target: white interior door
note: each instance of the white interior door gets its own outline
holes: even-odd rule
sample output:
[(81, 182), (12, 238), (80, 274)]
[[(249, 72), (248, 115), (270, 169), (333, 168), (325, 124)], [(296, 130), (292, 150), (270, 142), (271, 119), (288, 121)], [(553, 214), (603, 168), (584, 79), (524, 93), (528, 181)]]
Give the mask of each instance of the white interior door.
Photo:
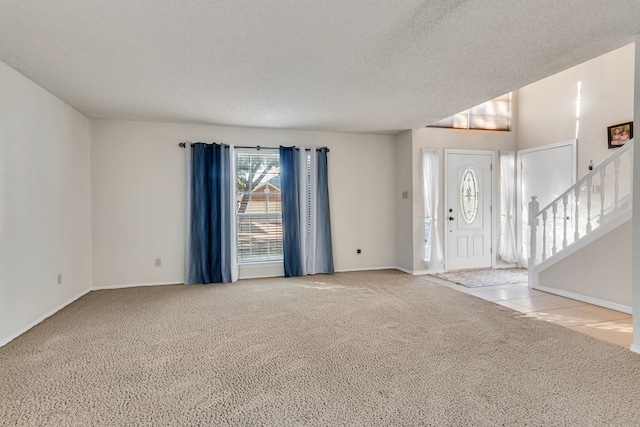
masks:
[(452, 270), (491, 267), (492, 263), (492, 168), (493, 152), (479, 151), (447, 150), (445, 154), (445, 202), (446, 262), (447, 270)]
[(536, 196), (540, 209), (546, 206), (576, 182), (576, 147), (575, 140), (570, 140), (565, 142), (537, 147), (518, 151), (518, 204), (520, 208), (520, 213), (518, 217), (518, 241), (520, 265), (526, 267), (528, 263), (530, 232), (528, 221), (528, 205), (531, 200), (531, 196)]

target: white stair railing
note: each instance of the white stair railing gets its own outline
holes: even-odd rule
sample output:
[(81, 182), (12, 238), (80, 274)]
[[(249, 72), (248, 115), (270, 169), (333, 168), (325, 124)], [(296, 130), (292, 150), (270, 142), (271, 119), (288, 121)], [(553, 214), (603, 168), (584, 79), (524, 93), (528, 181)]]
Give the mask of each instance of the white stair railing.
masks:
[(540, 210), (536, 195), (532, 197), (529, 207), (530, 241), (529, 264), (530, 268), (542, 263), (603, 226), (624, 214), (630, 214), (632, 206), (631, 200), (633, 165), (633, 140), (631, 140), (588, 174), (546, 206)]

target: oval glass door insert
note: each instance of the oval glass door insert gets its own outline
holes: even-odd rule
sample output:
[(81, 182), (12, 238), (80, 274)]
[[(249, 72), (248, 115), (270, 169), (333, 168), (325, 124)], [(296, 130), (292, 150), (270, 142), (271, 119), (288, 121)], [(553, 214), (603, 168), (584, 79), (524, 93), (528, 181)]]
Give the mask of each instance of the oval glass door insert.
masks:
[(460, 186), (460, 208), (463, 219), (467, 225), (472, 224), (476, 218), (478, 211), (478, 188), (476, 176), (471, 168), (467, 167), (462, 176)]

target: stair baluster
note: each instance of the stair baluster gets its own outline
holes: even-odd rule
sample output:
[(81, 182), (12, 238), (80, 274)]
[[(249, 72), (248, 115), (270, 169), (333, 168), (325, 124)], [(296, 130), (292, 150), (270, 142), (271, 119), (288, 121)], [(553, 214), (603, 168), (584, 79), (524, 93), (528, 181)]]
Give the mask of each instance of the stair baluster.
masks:
[(604, 225), (605, 217), (605, 212), (604, 214), (605, 206), (605, 169), (604, 167), (599, 170), (600, 180), (600, 210), (599, 225), (602, 226)]
[(578, 185), (575, 189), (574, 195), (575, 207), (574, 211), (575, 213), (575, 217), (573, 221), (574, 227), (574, 240), (572, 241), (576, 242), (579, 238), (579, 215), (580, 193), (580, 186)]
[(553, 218), (553, 222), (552, 251), (552, 255), (555, 255), (557, 251), (557, 203), (553, 203), (552, 208)]
[(588, 234), (592, 231), (591, 218), (592, 186), (592, 177), (588, 175), (587, 180), (587, 215), (586, 234)]
[(537, 244), (536, 240), (537, 232), (539, 204), (537, 201), (537, 196), (532, 196), (529, 205), (529, 211), (530, 237), (530, 248), (528, 264), (530, 266), (534, 266), (537, 252)]
[(542, 215), (542, 221), (543, 229), (542, 236), (543, 240), (542, 247), (542, 261), (546, 260), (547, 256), (547, 244), (546, 240), (547, 236), (546, 230), (547, 224), (547, 211), (545, 210)]
[(563, 249), (567, 249), (566, 248), (568, 244), (567, 235), (567, 222), (568, 218), (567, 214), (568, 204), (568, 196), (565, 194), (563, 197), (563, 208), (564, 212), (563, 219)]
[(614, 160), (614, 213), (616, 216), (619, 212), (619, 205), (618, 201), (619, 197), (619, 173), (620, 159), (621, 158), (617, 157)]

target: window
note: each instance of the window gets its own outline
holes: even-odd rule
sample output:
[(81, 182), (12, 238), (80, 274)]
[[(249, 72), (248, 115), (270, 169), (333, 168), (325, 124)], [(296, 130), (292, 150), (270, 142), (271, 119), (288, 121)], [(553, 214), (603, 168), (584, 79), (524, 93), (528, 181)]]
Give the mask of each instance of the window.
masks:
[(279, 153), (267, 153), (256, 150), (237, 151), (237, 207), (238, 241), (238, 262), (264, 261), (283, 260), (282, 219), (280, 180), (280, 164)]
[(463, 129), (488, 130), (510, 131), (511, 92), (472, 108), (439, 121), (427, 127), (433, 127)]

